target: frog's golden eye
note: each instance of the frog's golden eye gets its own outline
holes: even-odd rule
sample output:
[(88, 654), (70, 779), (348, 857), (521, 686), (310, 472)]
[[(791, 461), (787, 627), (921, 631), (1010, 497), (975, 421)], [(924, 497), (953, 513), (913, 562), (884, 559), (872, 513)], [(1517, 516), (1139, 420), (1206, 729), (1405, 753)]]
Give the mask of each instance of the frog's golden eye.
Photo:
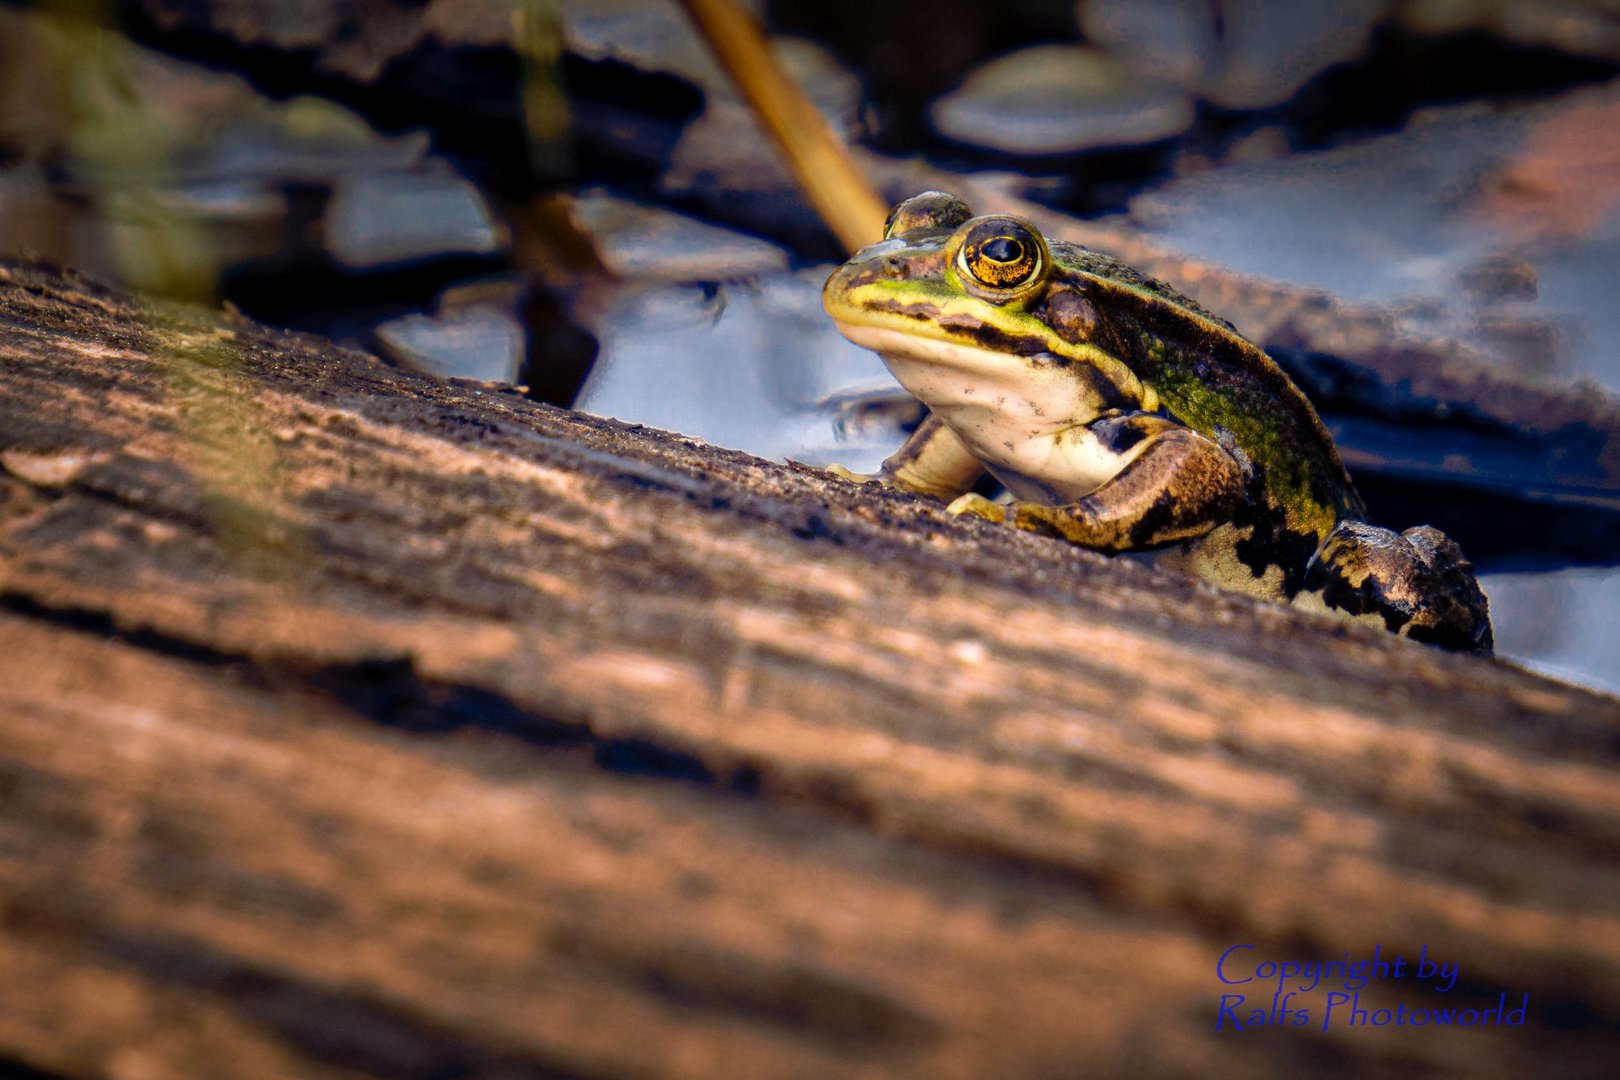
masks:
[(903, 201), (892, 210), (885, 224), (884, 239), (920, 230), (933, 231), (950, 231), (969, 220), (972, 212), (961, 199), (948, 193), (937, 191), (927, 191)]
[(1005, 216), (989, 216), (970, 224), (963, 237), (957, 253), (958, 269), (966, 282), (1000, 293), (1025, 289), (1043, 278), (1047, 269), (1047, 257), (1044, 244), (1034, 230), (1018, 219)]

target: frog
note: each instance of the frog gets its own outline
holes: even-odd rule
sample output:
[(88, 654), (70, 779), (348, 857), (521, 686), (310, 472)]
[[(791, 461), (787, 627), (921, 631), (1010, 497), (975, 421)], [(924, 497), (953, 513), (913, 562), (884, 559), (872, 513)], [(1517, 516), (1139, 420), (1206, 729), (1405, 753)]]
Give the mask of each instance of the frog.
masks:
[[(949, 513), (1053, 536), (1088, 549), (1140, 558), (1238, 592), (1384, 628), (1401, 636), (1462, 652), (1490, 655), (1494, 643), (1487, 601), (1459, 544), (1431, 525), (1396, 531), (1372, 523), (1329, 432), (1308, 398), (1267, 353), (1190, 298), (1098, 251), (1041, 234), (1029, 220), (1006, 214), (975, 215), (956, 195), (930, 190), (899, 203), (888, 217), (883, 237), (834, 269), (823, 287), (822, 304), (843, 337), (878, 354), (902, 387), (927, 407), (926, 417), (874, 475), (833, 467), (834, 475), (943, 501)], [(1000, 485), (1001, 498), (989, 498), (986, 479)]]

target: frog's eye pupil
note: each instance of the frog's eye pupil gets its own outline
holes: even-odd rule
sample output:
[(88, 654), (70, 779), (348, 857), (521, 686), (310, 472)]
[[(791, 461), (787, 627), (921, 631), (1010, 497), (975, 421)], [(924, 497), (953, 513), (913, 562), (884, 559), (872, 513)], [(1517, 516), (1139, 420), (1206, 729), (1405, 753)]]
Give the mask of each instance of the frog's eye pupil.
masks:
[(992, 261), (1005, 264), (1014, 263), (1026, 257), (1023, 244), (1013, 237), (1001, 236), (992, 239), (981, 248), (981, 254)]

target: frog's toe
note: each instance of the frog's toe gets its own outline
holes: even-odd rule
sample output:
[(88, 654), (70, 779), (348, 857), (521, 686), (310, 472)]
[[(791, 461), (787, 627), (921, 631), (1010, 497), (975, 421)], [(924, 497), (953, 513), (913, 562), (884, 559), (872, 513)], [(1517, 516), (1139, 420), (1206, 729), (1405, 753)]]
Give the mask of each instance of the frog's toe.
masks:
[(975, 493), (967, 493), (958, 497), (948, 505), (947, 512), (953, 515), (968, 515), (999, 524), (1006, 523), (1006, 510), (1004, 506)]
[(1306, 571), (1305, 588), (1320, 591), (1325, 605), (1352, 615), (1373, 614), (1382, 618), (1387, 628), (1406, 636), (1461, 651), (1490, 654), (1493, 644), (1486, 600), (1459, 545), (1432, 526), (1418, 526), (1400, 534), (1362, 522), (1340, 522), (1322, 544)]
[(883, 478), (881, 474), (864, 474), (855, 472), (839, 464), (825, 466), (822, 471), (840, 479), (857, 484), (865, 484), (881, 482)]

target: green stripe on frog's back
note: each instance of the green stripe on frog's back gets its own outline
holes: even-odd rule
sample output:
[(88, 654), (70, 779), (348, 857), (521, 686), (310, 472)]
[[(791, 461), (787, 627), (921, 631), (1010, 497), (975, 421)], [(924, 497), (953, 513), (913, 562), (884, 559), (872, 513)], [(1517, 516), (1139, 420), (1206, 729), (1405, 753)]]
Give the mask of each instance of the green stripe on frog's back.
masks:
[(1365, 513), (1328, 433), (1308, 400), (1265, 353), (1237, 334), (1230, 325), (1168, 287), (1098, 253), (1063, 242), (1053, 242), (1054, 257), (1104, 316), (1111, 347), (1151, 386), (1176, 419), (1216, 439), (1223, 429), (1258, 468), (1269, 503), (1285, 512), (1289, 528), (1307, 531), (1320, 539), (1343, 517), (1359, 518)]

